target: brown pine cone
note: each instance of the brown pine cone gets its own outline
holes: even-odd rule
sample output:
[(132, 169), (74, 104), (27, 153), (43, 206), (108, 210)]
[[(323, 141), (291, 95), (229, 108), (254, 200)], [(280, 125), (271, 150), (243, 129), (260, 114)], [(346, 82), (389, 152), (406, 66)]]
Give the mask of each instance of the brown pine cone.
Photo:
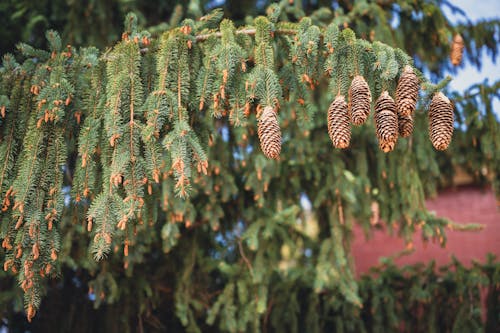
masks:
[(355, 125), (361, 125), (366, 122), (367, 119), (370, 112), (371, 102), (372, 101), (371, 94), (369, 87), (363, 76), (357, 74), (352, 81), (349, 90), (349, 102), (348, 106), (351, 123)]
[(403, 116), (401, 115), (408, 116), (412, 115), (416, 108), (417, 99), (419, 90), (419, 80), (417, 76), (414, 72), (412, 66), (405, 66), (402, 74), (398, 82), (396, 93), (396, 100), (397, 110), (398, 115)]
[(450, 58), (451, 61), (454, 66), (458, 66), (461, 62), (462, 60), (464, 47), (464, 43), (463, 39), (461, 35), (457, 33), (457, 34), (454, 35), (451, 47)]
[(266, 157), (273, 159), (278, 159), (281, 151), (281, 131), (278, 122), (277, 115), (271, 106), (266, 106), (263, 111), (259, 119), (258, 124), (258, 136), (260, 141), (260, 145), (263, 152)]
[(398, 120), (396, 112), (396, 105), (394, 101), (390, 96), (387, 91), (384, 91), (376, 101), (375, 110), (375, 118), (376, 132), (380, 149), (386, 153), (392, 151), (394, 148), (398, 138)]
[(429, 137), (434, 147), (438, 150), (446, 150), (452, 140), (453, 130), (454, 114), (452, 105), (450, 101), (443, 93), (439, 92), (434, 95), (429, 108)]
[(349, 119), (348, 108), (343, 95), (339, 95), (331, 104), (328, 110), (328, 132), (333, 144), (336, 148), (346, 148), (350, 145), (351, 131)]
[(399, 134), (400, 136), (405, 138), (411, 136), (413, 131), (414, 126), (413, 123), (413, 116), (410, 115), (406, 116), (402, 116), (398, 115), (398, 122)]

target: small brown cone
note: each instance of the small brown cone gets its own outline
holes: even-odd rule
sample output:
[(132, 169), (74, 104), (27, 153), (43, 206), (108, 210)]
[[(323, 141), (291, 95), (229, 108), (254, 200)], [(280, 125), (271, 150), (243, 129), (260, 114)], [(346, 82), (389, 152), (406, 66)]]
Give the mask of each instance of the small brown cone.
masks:
[(35, 306), (34, 308), (33, 304), (29, 304), (28, 308), (26, 312), (26, 314), (28, 322), (31, 322), (36, 313)]
[(348, 107), (344, 97), (345, 96), (339, 95), (331, 104), (328, 110), (328, 116), (327, 120), (328, 124), (328, 132), (333, 144), (336, 148), (346, 148), (350, 145), (351, 131), (349, 119)]
[(450, 59), (452, 63), (454, 66), (458, 66), (462, 61), (464, 47), (464, 43), (463, 39), (461, 35), (457, 33), (457, 34), (454, 35), (453, 40), (451, 46)]
[(453, 125), (454, 119), (453, 108), (450, 101), (443, 93), (439, 92), (434, 95), (429, 108), (429, 137), (434, 147), (438, 150), (446, 150), (451, 141), (453, 133)]
[(372, 101), (371, 94), (369, 87), (363, 76), (357, 74), (352, 81), (349, 91), (349, 113), (351, 120), (352, 124), (357, 125), (361, 125), (366, 122), (367, 119), (370, 112), (371, 102)]
[(398, 82), (396, 93), (396, 98), (397, 112), (399, 116), (408, 116), (412, 115), (415, 110), (418, 96), (419, 88), (419, 80), (417, 76), (414, 72), (412, 66), (405, 66), (402, 74)]
[(399, 134), (400, 136), (405, 138), (411, 136), (413, 132), (414, 125), (413, 124), (413, 116), (409, 115), (407, 116), (398, 116), (398, 122)]
[(375, 118), (376, 132), (380, 149), (386, 153), (393, 150), (397, 141), (398, 135), (398, 118), (396, 112), (396, 105), (394, 101), (390, 96), (387, 91), (384, 91), (376, 101), (375, 110)]
[(271, 106), (266, 106), (263, 111), (259, 119), (258, 124), (258, 136), (260, 141), (260, 145), (263, 152), (266, 157), (273, 159), (278, 159), (280, 155), (281, 149), (281, 131), (278, 122), (277, 115)]

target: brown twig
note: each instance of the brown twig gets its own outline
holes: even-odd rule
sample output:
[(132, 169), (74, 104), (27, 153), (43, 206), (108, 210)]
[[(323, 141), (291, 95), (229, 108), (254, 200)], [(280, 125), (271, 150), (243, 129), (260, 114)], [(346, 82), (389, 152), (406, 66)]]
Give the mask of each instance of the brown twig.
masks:
[(267, 328), (269, 320), (270, 315), (272, 310), (272, 308), (274, 304), (274, 298), (271, 298), (268, 303), (267, 309), (266, 312), (264, 319), (264, 332), (267, 332)]
[(242, 258), (246, 264), (249, 270), (252, 277), (254, 276), (253, 272), (253, 268), (249, 260), (246, 256), (242, 245), (241, 239), (239, 239), (238, 242), (239, 251)]

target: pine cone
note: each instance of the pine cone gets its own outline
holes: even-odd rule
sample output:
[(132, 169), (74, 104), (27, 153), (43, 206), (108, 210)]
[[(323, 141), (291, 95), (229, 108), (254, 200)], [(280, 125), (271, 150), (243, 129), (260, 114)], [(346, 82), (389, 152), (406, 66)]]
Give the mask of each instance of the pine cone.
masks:
[(398, 82), (396, 93), (396, 102), (398, 114), (400, 116), (408, 116), (412, 115), (415, 110), (418, 96), (419, 86), (419, 80), (417, 76), (414, 72), (412, 66), (405, 66), (402, 74)]
[(451, 61), (454, 66), (458, 66), (461, 63), (463, 54), (464, 46), (464, 42), (462, 36), (459, 34), (455, 34), (452, 42), (450, 56)]
[(386, 153), (393, 150), (397, 141), (398, 135), (398, 120), (396, 112), (396, 105), (393, 99), (389, 95), (387, 91), (384, 91), (376, 101), (375, 110), (375, 118), (376, 132), (380, 149)]
[(277, 115), (271, 106), (266, 106), (263, 111), (259, 119), (258, 124), (258, 136), (260, 141), (260, 145), (263, 152), (266, 157), (273, 159), (278, 159), (280, 154), (281, 148), (281, 131), (278, 122)]
[(443, 93), (439, 92), (434, 95), (429, 108), (429, 133), (430, 139), (434, 147), (438, 150), (445, 150), (450, 144), (453, 132), (454, 113), (452, 105), (450, 101)]
[(358, 75), (352, 80), (349, 92), (349, 103), (348, 107), (351, 120), (352, 124), (357, 125), (362, 125), (367, 119), (370, 112), (370, 106), (372, 99), (370, 90), (368, 84), (362, 76)]
[(350, 145), (351, 131), (349, 119), (348, 108), (343, 95), (339, 95), (331, 104), (328, 110), (328, 132), (331, 140), (336, 148), (346, 148)]
[(400, 136), (405, 138), (411, 136), (414, 127), (413, 124), (413, 116), (409, 115), (408, 116), (404, 116), (398, 115), (398, 122), (399, 134)]

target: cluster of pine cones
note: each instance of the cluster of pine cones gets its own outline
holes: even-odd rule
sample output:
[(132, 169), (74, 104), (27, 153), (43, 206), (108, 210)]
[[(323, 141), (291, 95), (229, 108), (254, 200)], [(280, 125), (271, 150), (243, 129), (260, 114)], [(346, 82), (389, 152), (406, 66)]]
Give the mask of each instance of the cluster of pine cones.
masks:
[[(387, 91), (383, 91), (375, 103), (375, 111), (374, 120), (380, 149), (386, 153), (392, 151), (395, 147), (398, 137), (409, 137), (413, 131), (413, 118), (416, 107), (420, 83), (411, 66), (406, 66), (398, 82), (395, 102)], [(351, 124), (358, 126), (366, 122), (369, 115), (372, 101), (369, 86), (363, 77), (359, 75), (352, 80), (349, 92), (349, 104), (345, 102), (344, 96), (340, 95), (331, 103), (328, 112), (328, 132), (333, 144), (337, 148), (348, 148), (351, 136)], [(429, 112), (429, 136), (434, 147), (439, 150), (445, 150), (451, 141), (453, 130), (453, 109), (449, 100), (441, 93), (436, 93), (431, 101)]]
[[(387, 91), (383, 91), (375, 103), (375, 111), (374, 120), (380, 149), (386, 153), (392, 151), (395, 147), (398, 137), (410, 137), (413, 131), (413, 118), (416, 107), (420, 83), (411, 66), (406, 66), (398, 82), (395, 102)], [(338, 95), (329, 107), (327, 117), (328, 133), (333, 144), (336, 148), (348, 148), (351, 138), (351, 124), (358, 126), (366, 122), (370, 113), (372, 98), (368, 84), (362, 76), (358, 75), (352, 80), (349, 90), (349, 103), (345, 102), (345, 96)], [(429, 137), (434, 147), (439, 150), (445, 150), (450, 143), (453, 132), (453, 108), (448, 98), (440, 92), (433, 96), (429, 109)], [(281, 132), (278, 122), (277, 114), (272, 107), (266, 105), (258, 121), (258, 135), (263, 153), (269, 158), (278, 159), (281, 151)]]

